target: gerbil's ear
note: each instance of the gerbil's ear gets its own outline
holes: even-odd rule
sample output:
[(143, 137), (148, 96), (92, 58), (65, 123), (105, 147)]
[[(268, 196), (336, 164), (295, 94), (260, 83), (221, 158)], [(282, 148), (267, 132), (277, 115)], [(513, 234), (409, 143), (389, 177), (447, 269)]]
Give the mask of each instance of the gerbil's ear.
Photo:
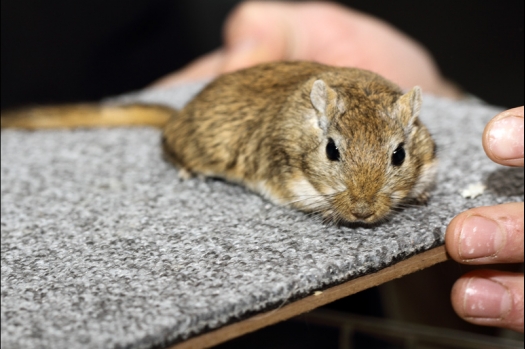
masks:
[(328, 94), (326, 89), (328, 88), (323, 80), (316, 80), (313, 84), (310, 95), (311, 101), (314, 107), (319, 113), (324, 114), (326, 110)]
[(419, 116), (422, 102), (422, 96), (421, 89), (418, 85), (400, 97), (396, 104), (397, 113), (398, 117), (402, 122), (405, 127), (410, 127)]
[(329, 119), (330, 114), (328, 109), (336, 105), (337, 103), (337, 93), (331, 88), (322, 80), (318, 79), (313, 83), (310, 95), (311, 102), (316, 111), (318, 115), (319, 120), (319, 127), (326, 132), (328, 127)]

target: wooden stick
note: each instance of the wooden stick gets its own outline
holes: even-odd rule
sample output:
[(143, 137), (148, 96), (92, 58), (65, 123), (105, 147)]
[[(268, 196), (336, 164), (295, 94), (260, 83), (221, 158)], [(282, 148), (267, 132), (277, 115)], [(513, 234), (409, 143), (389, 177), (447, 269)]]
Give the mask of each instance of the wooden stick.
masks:
[(204, 334), (189, 339), (183, 342), (173, 345), (168, 349), (194, 349), (207, 348), (248, 333), (304, 313), (342, 298), (406, 275), (426, 268), (449, 259), (444, 246), (440, 246), (414, 256), (374, 273), (363, 276), (314, 294), (277, 309), (266, 312), (236, 323), (231, 324)]

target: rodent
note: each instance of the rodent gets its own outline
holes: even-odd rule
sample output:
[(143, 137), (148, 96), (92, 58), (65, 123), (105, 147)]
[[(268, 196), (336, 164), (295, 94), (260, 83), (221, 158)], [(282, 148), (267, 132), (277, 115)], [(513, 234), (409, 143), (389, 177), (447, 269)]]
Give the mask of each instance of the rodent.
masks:
[[(426, 202), (436, 171), (436, 145), (427, 129), (418, 118), (422, 99), (420, 87), (416, 87), (404, 94), (398, 86), (374, 73), (354, 68), (333, 67), (311, 62), (278, 62), (264, 64), (220, 76), (210, 83), (182, 109), (177, 111), (169, 108), (139, 105), (116, 107), (95, 106), (49, 109), (48, 113), (26, 112), (24, 117), (2, 116), (2, 127), (15, 127), (18, 119), (19, 127), (34, 128), (38, 124), (50, 127), (97, 126), (127, 124), (126, 119), (128, 115), (140, 115), (133, 123), (163, 126), (162, 143), (165, 155), (178, 167), (182, 176), (197, 175), (222, 178), (228, 181), (242, 184), (277, 204), (290, 206), (303, 211), (319, 213), (325, 220), (337, 223), (356, 222), (371, 224), (385, 220), (398, 208), (410, 201)], [(77, 116), (83, 113), (93, 122), (70, 121), (75, 108)], [(51, 116), (62, 114), (60, 118)]]

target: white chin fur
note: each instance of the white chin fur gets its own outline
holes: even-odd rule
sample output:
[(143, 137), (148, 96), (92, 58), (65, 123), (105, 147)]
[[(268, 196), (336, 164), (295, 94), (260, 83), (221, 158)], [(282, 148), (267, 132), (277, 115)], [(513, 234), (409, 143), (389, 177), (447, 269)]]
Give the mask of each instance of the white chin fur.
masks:
[(313, 187), (309, 181), (302, 177), (300, 180), (294, 182), (288, 189), (293, 193), (293, 197), (287, 202), (289, 204), (307, 211), (314, 211), (322, 208), (326, 208), (329, 204), (320, 192), (319, 192)]
[(417, 198), (431, 187), (434, 185), (437, 172), (437, 160), (434, 160), (431, 164), (424, 165), (419, 178), (416, 182), (413, 188), (408, 196), (410, 198)]

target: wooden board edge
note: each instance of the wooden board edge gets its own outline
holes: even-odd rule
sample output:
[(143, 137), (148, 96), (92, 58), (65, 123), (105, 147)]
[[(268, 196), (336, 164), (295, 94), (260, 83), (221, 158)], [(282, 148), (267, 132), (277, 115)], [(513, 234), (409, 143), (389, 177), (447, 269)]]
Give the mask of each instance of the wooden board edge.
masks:
[(440, 246), (421, 253), (371, 274), (366, 275), (332, 287), (315, 294), (306, 297), (284, 306), (220, 328), (189, 339), (169, 347), (168, 349), (193, 349), (208, 348), (226, 341), (304, 313), (334, 301), (403, 276), (426, 268), (449, 259), (444, 246)]

